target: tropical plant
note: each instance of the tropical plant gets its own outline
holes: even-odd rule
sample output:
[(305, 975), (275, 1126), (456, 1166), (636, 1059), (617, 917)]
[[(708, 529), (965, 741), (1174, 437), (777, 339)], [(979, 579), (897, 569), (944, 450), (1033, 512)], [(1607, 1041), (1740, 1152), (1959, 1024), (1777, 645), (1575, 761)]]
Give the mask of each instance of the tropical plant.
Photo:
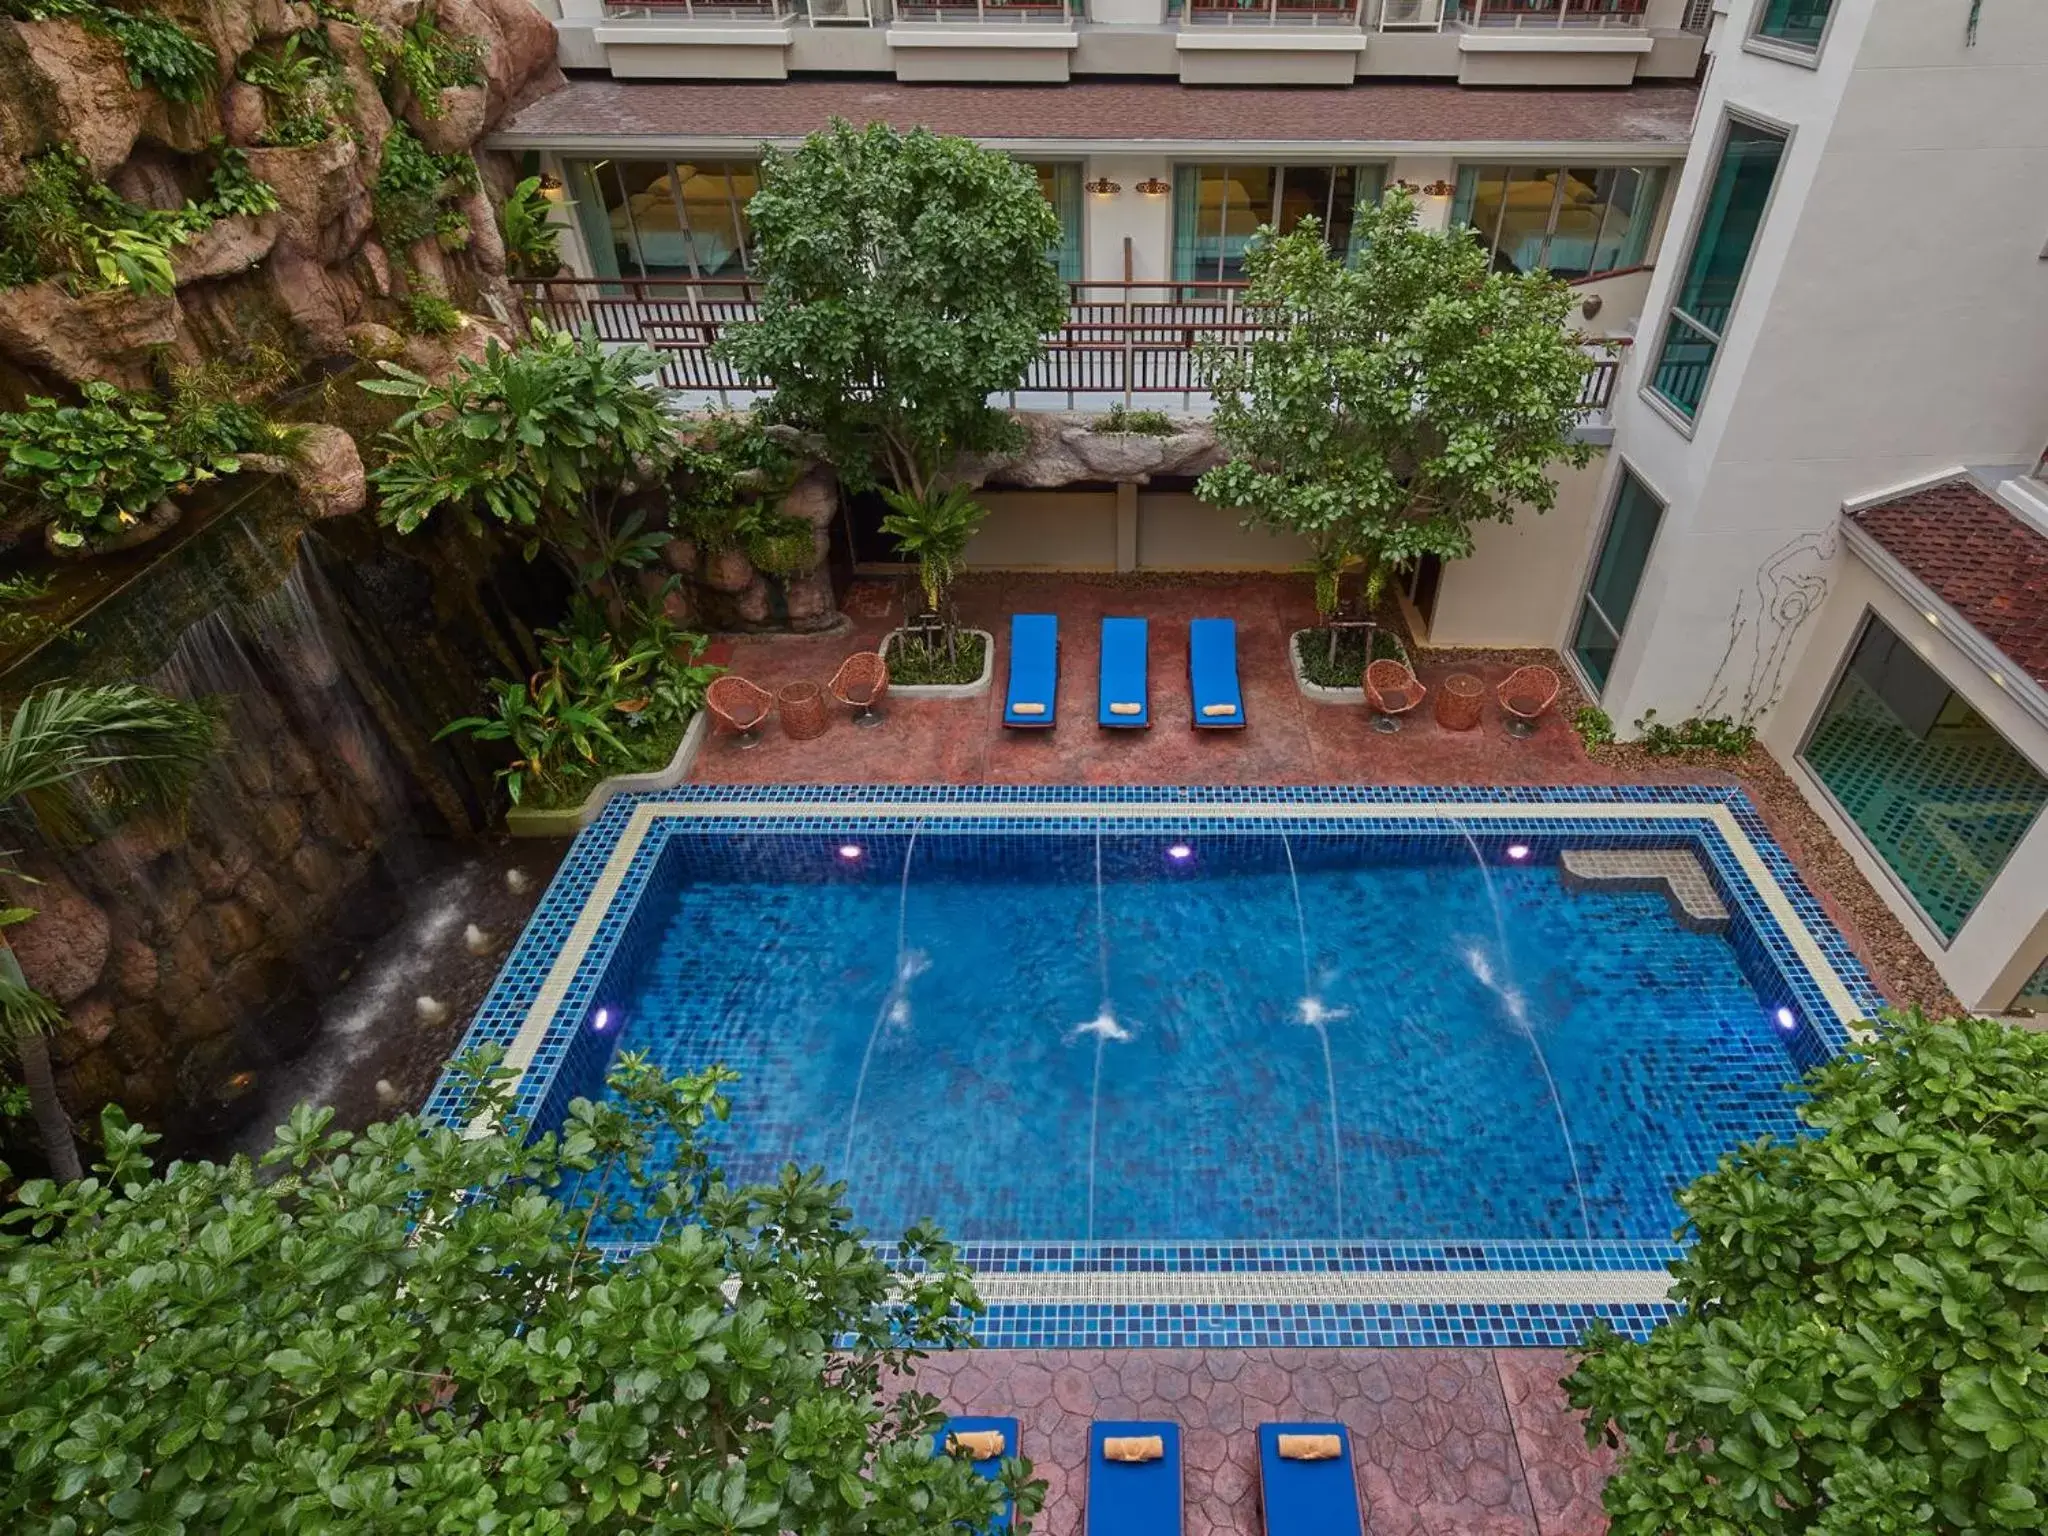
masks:
[(1672, 756), (1697, 751), (1739, 756), (1749, 751), (1757, 739), (1754, 725), (1739, 723), (1731, 716), (1692, 716), (1674, 725), (1657, 721), (1655, 709), (1649, 709), (1635, 721), (1634, 728), (1644, 749), (1653, 756)]
[(1170, 417), (1161, 411), (1146, 409), (1133, 410), (1118, 402), (1092, 423), (1091, 430), (1103, 434), (1171, 436), (1178, 431)]
[[(127, 813), (179, 803), (213, 749), (215, 723), (198, 707), (133, 684), (58, 685), (32, 691), (0, 720), (0, 818), (59, 847), (85, 841)], [(63, 1023), (57, 1005), (30, 988), (0, 933), (0, 1031), (20, 1063), (47, 1159), (60, 1178), (78, 1178), (80, 1166), (70, 1127), (56, 1091), (45, 1037)], [(0, 912), (0, 929), (33, 916), (33, 908), (14, 906)], [(25, 880), (8, 855), (0, 855), (0, 871)]]
[(1197, 363), (1216, 400), (1215, 428), (1231, 459), (1201, 477), (1197, 493), (1215, 505), (1242, 509), (1250, 523), (1305, 539), (1326, 618), (1343, 571), (1362, 575), (1368, 617), (1391, 572), (1428, 554), (1451, 560), (1471, 554), (1473, 523), (1550, 509), (1557, 497), (1553, 465), (1588, 463), (1593, 448), (1575, 437), (1581, 391), (1592, 364), (1567, 326), (1571, 290), (1547, 274), (1496, 273), (1469, 229), (1434, 232), (1419, 227), (1412, 198), (1397, 189), (1379, 206), (1359, 211), (1353, 239), (1363, 250), (1354, 266), (1329, 249), (1313, 219), (1284, 236), (1262, 228), (1247, 252), (1247, 303), (1265, 327), (1242, 347), (1212, 343), (1200, 349)]
[(473, 156), (463, 153), (437, 154), (429, 150), (409, 128), (398, 122), (386, 134), (372, 191), (373, 213), (381, 238), (398, 252), (445, 232), (445, 215), (455, 212), (443, 206), (450, 199), (476, 189), (480, 180)]
[(261, 89), (270, 108), (269, 122), (259, 142), (268, 145), (297, 148), (326, 141), (338, 130), (332, 112), (349, 93), (337, 60), (323, 30), (310, 28), (292, 34), (280, 45), (247, 54), (238, 65), (238, 78)]
[(130, 83), (138, 89), (150, 88), (171, 102), (197, 102), (211, 94), (217, 83), (215, 55), (206, 44), (165, 15), (146, 9), (126, 9), (97, 0), (0, 0), (0, 15), (31, 21), (62, 19), (78, 21), (86, 30), (116, 39), (127, 63)]
[(559, 243), (563, 227), (552, 218), (556, 204), (545, 194), (541, 176), (532, 176), (519, 181), (507, 197), (499, 213), (501, 238), (508, 260), (520, 276), (536, 280), (554, 277), (562, 268)]
[(461, 311), (442, 294), (423, 287), (409, 291), (402, 303), (404, 329), (414, 335), (435, 336), (451, 334), (461, 328), (463, 321)]
[(464, 735), (480, 741), (508, 743), (515, 759), (497, 775), (515, 806), (533, 797), (552, 802), (572, 800), (596, 777), (660, 764), (643, 760), (655, 754), (666, 760), (721, 668), (698, 664), (705, 638), (682, 630), (663, 614), (658, 600), (633, 606), (625, 623), (615, 624), (599, 604), (579, 596), (562, 628), (541, 632), (543, 667), (526, 681), (494, 680), (492, 713), (451, 721), (437, 736)]
[(387, 360), (378, 364), (386, 377), (363, 382), (363, 389), (410, 402), (382, 440), (388, 457), (369, 477), (380, 493), (379, 518), (402, 533), (412, 533), (439, 512), (453, 516), (472, 532), (496, 525), (518, 537), (529, 560), (546, 549), (577, 584), (606, 597), (617, 620), (624, 610), (620, 573), (652, 564), (667, 534), (649, 530), (620, 504), (627, 488), (659, 483), (678, 450), (660, 392), (645, 382), (661, 365), (657, 354), (645, 347), (612, 348), (591, 332), (576, 337), (536, 322), (523, 345), (508, 349), (491, 339), (482, 360), (461, 359), (451, 375), (438, 382)]
[(916, 564), (927, 611), (940, 619), (951, 653), (953, 626), (943, 600), (960, 567), (967, 547), (988, 512), (975, 498), (972, 489), (958, 485), (943, 489), (931, 488), (917, 496), (885, 488), (881, 494), (891, 510), (881, 521), (881, 531), (894, 539), (899, 553)]
[(1573, 728), (1587, 749), (1613, 745), (1617, 739), (1612, 720), (1605, 710), (1593, 705), (1579, 707), (1573, 718)]
[[(709, 1157), (709, 1132), (728, 1115), (723, 1069), (675, 1079), (631, 1052), (615, 1061), (604, 1101), (575, 1100), (558, 1132), (506, 1120), (509, 1076), (478, 1053), (456, 1067), (482, 1085), (448, 1125), (406, 1117), (353, 1134), (334, 1129), (332, 1109), (297, 1108), (260, 1161), (147, 1163), (150, 1134), (107, 1111), (100, 1178), (63, 1187), (28, 1182), (1, 1247), (0, 1332), (19, 1367), (0, 1373), (0, 1527), (24, 1533), (208, 1532), (228, 1536), (281, 1532), (825, 1533), (909, 1536), (987, 1529), (1004, 1498), (1016, 1498), (1022, 1532), (1044, 1496), (1025, 1461), (1006, 1462), (1000, 1486), (960, 1459), (931, 1455), (937, 1402), (896, 1386), (925, 1351), (965, 1346), (981, 1304), (952, 1246), (926, 1226), (910, 1229), (887, 1255), (851, 1224), (843, 1187), (790, 1166), (771, 1184), (733, 1188)], [(644, 1248), (614, 1259), (598, 1248), (601, 1221), (650, 1233)]]
[(1745, 1145), (1680, 1195), (1693, 1241), (1672, 1269), (1680, 1314), (1635, 1343), (1602, 1328), (1589, 1338), (1567, 1392), (1589, 1415), (1589, 1435), (1619, 1447), (1620, 1459), (1603, 1495), (1615, 1536), (1761, 1536), (1808, 1532), (1839, 1536), (1958, 1536), (2048, 1529), (2048, 1092), (2048, 1037), (1979, 1018), (1930, 1022), (1917, 1012), (1885, 1016), (1873, 1037), (1810, 1073), (1801, 1115), (1815, 1136)]
[(857, 489), (879, 482), (921, 499), (959, 451), (1000, 448), (1017, 440), (1014, 423), (989, 406), (990, 397), (1016, 389), (1066, 315), (1067, 292), (1048, 254), (1059, 237), (1058, 220), (1027, 167), (966, 140), (875, 124), (861, 130), (837, 120), (790, 154), (768, 153), (748, 215), (758, 246), (758, 318), (729, 327), (719, 347), (741, 374), (771, 387), (770, 416), (817, 433), (842, 479)]
[(373, 75), (384, 84), (389, 97), (393, 83), (402, 84), (418, 106), (423, 118), (438, 119), (445, 110), (440, 93), (449, 88), (483, 84), (483, 44), (475, 37), (449, 35), (439, 28), (430, 12), (395, 34), (378, 25), (357, 21), (366, 58)]
[(28, 500), (52, 521), (54, 543), (67, 548), (83, 548), (94, 538), (116, 535), (138, 523), (158, 502), (199, 482), (240, 470), (240, 462), (225, 445), (174, 436), (170, 417), (147, 397), (127, 395), (112, 385), (94, 381), (81, 386), (82, 404), (68, 406), (48, 397), (30, 396), (24, 412), (0, 414), (0, 481), (25, 489)]

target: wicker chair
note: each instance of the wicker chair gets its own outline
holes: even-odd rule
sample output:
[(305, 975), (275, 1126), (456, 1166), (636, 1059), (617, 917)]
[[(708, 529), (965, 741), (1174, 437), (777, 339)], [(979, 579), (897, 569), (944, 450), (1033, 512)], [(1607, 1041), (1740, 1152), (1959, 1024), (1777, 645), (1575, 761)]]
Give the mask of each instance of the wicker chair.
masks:
[(736, 734), (736, 746), (750, 748), (759, 743), (761, 726), (767, 721), (774, 707), (774, 694), (747, 680), (729, 672), (713, 680), (706, 692), (706, 705), (715, 719)]
[(1529, 664), (1516, 669), (1497, 689), (1497, 699), (1506, 718), (1506, 730), (1513, 736), (1525, 738), (1533, 734), (1541, 718), (1555, 703), (1561, 688), (1561, 680), (1553, 668), (1539, 664)]
[(889, 679), (885, 659), (878, 652), (858, 652), (849, 656), (843, 661), (828, 685), (828, 691), (836, 701), (854, 710), (854, 722), (861, 726), (879, 725), (883, 718), (877, 707), (887, 692)]
[(1400, 717), (1417, 708), (1427, 696), (1428, 690), (1403, 663), (1390, 659), (1371, 661), (1365, 671), (1364, 686), (1368, 704), (1375, 713), (1374, 728), (1383, 732), (1394, 732), (1400, 729)]

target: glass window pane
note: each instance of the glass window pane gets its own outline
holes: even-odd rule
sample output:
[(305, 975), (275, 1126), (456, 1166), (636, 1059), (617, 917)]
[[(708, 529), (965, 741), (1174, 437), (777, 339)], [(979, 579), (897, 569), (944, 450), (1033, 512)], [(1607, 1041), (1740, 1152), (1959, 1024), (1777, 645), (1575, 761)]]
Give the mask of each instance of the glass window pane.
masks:
[(1670, 319), (1651, 385), (1653, 390), (1676, 408), (1690, 421), (1697, 413), (1717, 350), (1717, 343), (1675, 313)]
[(1617, 633), (1624, 631), (1664, 510), (1654, 496), (1633, 473), (1624, 467), (1601, 553), (1587, 591)]
[(1477, 231), (1482, 245), (1491, 256), (1496, 252), (1500, 225), (1505, 202), (1506, 171), (1499, 167), (1485, 167), (1474, 170), (1470, 202), (1469, 222)]
[(1803, 758), (1944, 938), (1953, 939), (2048, 799), (2048, 782), (1889, 627), (1873, 617), (1810, 736)]
[(635, 250), (627, 235), (622, 210), (624, 198), (613, 161), (564, 161), (564, 175), (571, 205), (597, 278), (640, 277)]
[[(1256, 228), (1271, 220), (1275, 169), (1267, 166), (1232, 166), (1217, 168), (1217, 194), (1219, 218), (1218, 274), (1223, 280), (1238, 281), (1244, 276), (1243, 256)], [(1204, 195), (1209, 191), (1205, 178)]]
[(1597, 694), (1607, 683), (1618, 648), (1618, 638), (1590, 604), (1583, 602), (1573, 644), (1573, 653)]
[(1328, 214), (1332, 190), (1332, 167), (1287, 165), (1281, 169), (1281, 194), (1275, 222), (1278, 232), (1284, 234), (1294, 229), (1303, 217), (1315, 218), (1327, 242), (1331, 237)]
[(681, 180), (681, 206), (698, 272), (705, 276), (737, 276), (743, 273), (740, 236), (735, 220), (726, 168), (722, 163), (699, 164), (686, 162), (677, 164), (676, 171)]
[(1555, 276), (1569, 281), (1604, 269), (1597, 257), (1608, 204), (1619, 177), (1635, 174), (1622, 168), (1581, 168), (1562, 170), (1562, 198), (1557, 210), (1544, 263)]
[(1725, 150), (1715, 176), (1677, 301), (1678, 307), (1707, 330), (1723, 333), (1770, 195), (1785, 144), (1782, 136), (1745, 123), (1732, 121)]
[(1818, 48), (1833, 0), (1767, 0), (1757, 27), (1758, 35), (1801, 47)]
[(622, 206), (610, 210), (615, 239), (635, 248), (639, 265), (649, 277), (691, 275), (689, 251), (673, 189), (672, 169), (666, 161), (626, 161), (616, 162), (616, 171), (625, 196)]
[(1495, 261), (1496, 270), (1534, 271), (1544, 266), (1544, 253), (1561, 171), (1553, 169), (1515, 168), (1508, 173)]
[(727, 171), (739, 244), (739, 252), (745, 271), (752, 273), (753, 238), (747, 207), (759, 188), (758, 165), (749, 161), (728, 164)]
[[(1082, 275), (1082, 243), (1083, 222), (1080, 166), (1072, 163), (1037, 163), (1032, 166), (1041, 192), (1060, 220), (1061, 236), (1051, 255), (1063, 279), (1076, 282)], [(1189, 275), (1177, 270), (1176, 277)]]
[(1378, 203), (1385, 169), (1378, 165), (1358, 165), (1337, 168), (1329, 236), (1332, 248), (1344, 254), (1347, 262), (1355, 262), (1365, 245), (1365, 231), (1356, 218), (1357, 209)]

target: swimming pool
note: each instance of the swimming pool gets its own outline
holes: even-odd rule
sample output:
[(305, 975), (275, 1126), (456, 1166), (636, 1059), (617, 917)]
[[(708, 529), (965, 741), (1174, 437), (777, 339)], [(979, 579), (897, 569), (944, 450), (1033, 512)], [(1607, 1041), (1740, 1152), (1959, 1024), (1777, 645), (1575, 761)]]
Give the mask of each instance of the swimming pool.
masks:
[[(766, 1178), (790, 1160), (848, 1179), (857, 1218), (882, 1237), (934, 1217), (990, 1270), (1178, 1273), (1655, 1270), (1679, 1218), (1671, 1193), (1740, 1139), (1796, 1130), (1788, 1084), (1876, 1003), (1867, 981), (1739, 794), (1692, 791), (1046, 791), (702, 790), (615, 802), (579, 843), (471, 1031), (510, 1044), (524, 1109), (550, 1124), (620, 1049), (642, 1050), (675, 1072), (720, 1062), (741, 1072), (720, 1158), (736, 1179)], [(1559, 860), (1583, 849), (1667, 849), (1685, 857), (1726, 908), (1725, 932), (1691, 931), (1661, 890), (1568, 889)]]

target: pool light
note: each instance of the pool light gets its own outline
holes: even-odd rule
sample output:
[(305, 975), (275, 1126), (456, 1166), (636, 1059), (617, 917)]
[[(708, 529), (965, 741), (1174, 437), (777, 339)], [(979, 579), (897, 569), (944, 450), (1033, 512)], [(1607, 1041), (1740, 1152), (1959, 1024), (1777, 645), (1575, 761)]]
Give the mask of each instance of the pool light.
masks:
[(1168, 857), (1174, 861), (1183, 863), (1193, 858), (1193, 849), (1185, 843), (1175, 843), (1166, 850)]
[(1775, 1010), (1775, 1020), (1781, 1028), (1790, 1031), (1797, 1027), (1797, 1018), (1793, 1010), (1785, 1006), (1781, 1006)]
[(599, 1007), (592, 1018), (592, 1027), (594, 1031), (601, 1032), (608, 1028), (610, 1021), (610, 1014), (607, 1008)]
[(1530, 852), (1529, 846), (1518, 843), (1507, 846), (1506, 853), (1509, 860), (1520, 861), (1526, 859)]
[(839, 845), (837, 850), (838, 856), (843, 860), (851, 862), (861, 858), (864, 850), (860, 845), (849, 843)]

